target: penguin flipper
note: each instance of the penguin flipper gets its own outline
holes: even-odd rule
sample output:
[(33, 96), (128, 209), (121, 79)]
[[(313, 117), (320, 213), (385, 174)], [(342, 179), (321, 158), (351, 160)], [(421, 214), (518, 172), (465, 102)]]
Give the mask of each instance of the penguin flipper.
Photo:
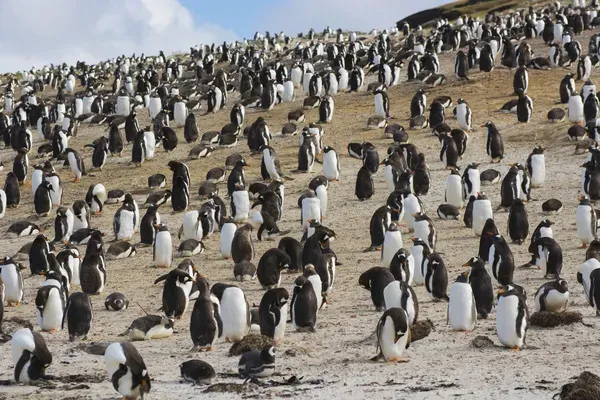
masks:
[(165, 274), (161, 276), (154, 281), (154, 284), (156, 284), (162, 281), (166, 280), (169, 274)]

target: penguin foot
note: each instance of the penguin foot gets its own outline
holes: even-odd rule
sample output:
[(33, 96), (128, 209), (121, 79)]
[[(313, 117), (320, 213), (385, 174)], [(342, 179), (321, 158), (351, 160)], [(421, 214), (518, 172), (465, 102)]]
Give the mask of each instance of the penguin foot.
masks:
[(388, 358), (387, 361), (389, 363), (405, 363), (409, 362), (409, 359), (407, 359), (399, 357), (395, 357), (393, 358)]
[(519, 352), (520, 350), (521, 349), (517, 346), (516, 346), (512, 348), (509, 348), (509, 351), (512, 352)]
[(579, 248), (583, 249), (587, 248), (587, 244), (582, 244), (582, 245), (577, 248)]
[(231, 343), (231, 341), (229, 337), (226, 337), (225, 340), (226, 343)]

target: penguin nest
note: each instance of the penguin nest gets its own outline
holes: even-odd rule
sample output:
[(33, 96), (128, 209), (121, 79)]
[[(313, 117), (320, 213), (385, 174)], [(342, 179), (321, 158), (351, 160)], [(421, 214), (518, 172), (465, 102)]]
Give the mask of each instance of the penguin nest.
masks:
[(585, 370), (576, 380), (575, 382), (563, 385), (560, 393), (553, 397), (562, 400), (595, 400), (600, 399), (600, 377)]
[(263, 350), (264, 346), (273, 344), (273, 340), (267, 336), (256, 334), (251, 334), (246, 336), (241, 340), (233, 344), (229, 351), (229, 356), (239, 356), (253, 350)]
[(416, 322), (411, 329), (411, 343), (422, 339), (428, 336), (434, 328), (434, 323), (429, 319), (424, 320)]
[(206, 393), (232, 393), (241, 394), (246, 392), (250, 390), (256, 389), (258, 387), (256, 385), (251, 383), (247, 384), (239, 383), (218, 383), (207, 387), (203, 392)]
[(573, 312), (567, 311), (559, 313), (555, 313), (542, 311), (543, 312), (534, 312), (530, 317), (529, 321), (532, 326), (538, 326), (543, 328), (554, 327), (562, 325), (568, 325), (584, 321), (581, 313), (577, 312)]

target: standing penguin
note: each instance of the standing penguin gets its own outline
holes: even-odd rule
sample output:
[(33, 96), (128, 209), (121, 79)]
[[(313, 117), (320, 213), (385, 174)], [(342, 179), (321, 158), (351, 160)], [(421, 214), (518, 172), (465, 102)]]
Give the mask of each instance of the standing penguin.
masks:
[(438, 101), (433, 101), (430, 107), (429, 122), (430, 126), (434, 129), (440, 124), (445, 123), (445, 109), (443, 105)]
[(544, 149), (540, 146), (536, 146), (533, 151), (528, 157), (527, 162), (527, 171), (531, 178), (531, 188), (537, 188), (543, 186), (545, 179), (546, 174), (545, 165)]
[(332, 121), (334, 113), (334, 101), (332, 97), (327, 95), (322, 98), (319, 108), (319, 123), (328, 123)]
[(414, 236), (422, 239), (426, 242), (429, 247), (430, 251), (435, 251), (437, 240), (437, 231), (434, 226), (432, 220), (424, 213), (420, 212), (414, 214)]
[(426, 272), (424, 276), (425, 288), (430, 295), (433, 301), (448, 301), (447, 290), (448, 279), (447, 274), (447, 270), (444, 261), (439, 253), (431, 253), (423, 262), (423, 271)]
[(517, 90), (518, 97), (519, 96), (517, 104), (517, 112), (518, 122), (524, 123), (528, 123), (531, 118), (533, 110), (533, 102), (531, 98), (527, 95), (526, 95), (522, 89)]
[(106, 189), (103, 184), (96, 184), (90, 186), (86, 195), (85, 200), (89, 207), (91, 214), (101, 214), (105, 203), (107, 198), (107, 194)]
[(198, 128), (195, 117), (194, 113), (190, 112), (188, 116), (187, 116), (185, 120), (184, 133), (184, 137), (187, 143), (192, 143), (197, 141), (199, 136)]
[(455, 60), (455, 74), (457, 78), (462, 79), (468, 79), (468, 72), (469, 68), (467, 55), (462, 51), (458, 51)]
[(29, 328), (21, 328), (12, 335), (11, 346), (11, 354), (12, 360), (15, 366), (13, 376), (18, 383), (27, 384), (45, 377), (46, 370), (52, 362), (52, 356), (41, 333), (31, 331)]
[(450, 290), (447, 317), (451, 329), (470, 332), (475, 328), (477, 316), (476, 304), (471, 285), (468, 282), (468, 271), (457, 277), (456, 281), (452, 285)]
[(214, 350), (214, 345), (217, 339), (221, 335), (223, 328), (222, 321), (219, 314), (219, 306), (217, 298), (211, 298), (208, 281), (199, 273), (196, 277), (196, 284), (199, 294), (195, 302), (193, 310), (190, 319), (190, 334), (194, 346), (190, 351), (210, 351)]
[(591, 204), (589, 197), (585, 195), (579, 196), (579, 204), (576, 210), (576, 227), (578, 236), (582, 244), (581, 248), (586, 248), (596, 237), (597, 223), (597, 219), (595, 211)]
[(179, 212), (186, 211), (189, 205), (189, 185), (186, 181), (183, 176), (178, 176), (174, 181), (172, 190), (171, 199), (172, 207), (175, 212)]
[(450, 174), (447, 179), (446, 183), (445, 198), (445, 202), (454, 206), (458, 208), (462, 208), (464, 203), (463, 194), (462, 179), (457, 169), (452, 169)]
[(514, 351), (519, 351), (525, 344), (526, 331), (528, 327), (529, 314), (526, 301), (520, 293), (514, 288), (504, 286), (498, 293), (498, 303), (496, 313), (496, 328), (499, 341), (505, 346)]
[(381, 253), (381, 266), (385, 268), (389, 268), (391, 262), (395, 255), (403, 246), (402, 235), (396, 223), (391, 223), (389, 227), (384, 236), (384, 240)]
[(496, 127), (492, 122), (488, 122), (481, 127), (487, 127), (487, 135), (486, 150), (493, 162), (499, 162), (503, 159), (504, 155), (504, 148), (502, 136)]
[(518, 95), (519, 91), (522, 91), (523, 93), (527, 93), (528, 86), (529, 82), (527, 67), (523, 65), (518, 68), (515, 73), (513, 80), (513, 84), (514, 94)]
[(165, 281), (162, 294), (162, 310), (168, 318), (180, 319), (187, 309), (189, 302), (189, 296), (191, 292), (193, 283), (193, 279), (186, 271), (176, 268), (158, 278), (154, 282), (154, 284)]
[(72, 211), (64, 207), (59, 207), (56, 212), (56, 216), (54, 224), (55, 234), (54, 242), (63, 242), (67, 241), (73, 232), (75, 218)]
[(563, 253), (561, 247), (553, 238), (547, 237), (542, 237), (533, 242), (528, 249), (535, 259), (533, 265), (537, 265), (539, 269), (543, 269), (545, 274), (544, 276), (548, 279), (559, 279), (563, 265)]
[(575, 90), (572, 90), (569, 97), (568, 102), (568, 117), (569, 121), (575, 124), (579, 124), (584, 122), (585, 117), (583, 100), (579, 93)]
[(137, 117), (137, 113), (135, 109), (132, 109), (128, 115), (125, 120), (125, 136), (128, 143), (130, 143), (134, 141), (140, 130), (139, 123)]
[(458, 169), (457, 164), (460, 157), (458, 149), (455, 140), (450, 136), (445, 133), (438, 135), (441, 142), (440, 160), (445, 164), (446, 169)]
[(491, 271), (491, 276), (494, 282), (498, 286), (505, 286), (513, 283), (514, 265), (514, 258), (511, 250), (504, 238), (498, 234), (493, 236), (492, 244), (489, 250), (488, 260), (487, 264)]
[(231, 253), (233, 262), (237, 264), (238, 263), (245, 260), (250, 262), (254, 256), (254, 250), (252, 238), (252, 224), (244, 224), (236, 230), (235, 234), (234, 234), (231, 246)]
[(275, 288), (265, 291), (258, 308), (259, 315), (260, 331), (262, 335), (272, 338), (276, 345), (284, 338), (287, 317), (289, 293), (285, 288)]
[(473, 217), (472, 228), (476, 236), (481, 236), (485, 224), (488, 219), (493, 219), (493, 212), (491, 202), (483, 192), (477, 194), (478, 195), (476, 199), (473, 203)]
[(242, 223), (248, 220), (250, 208), (249, 198), (249, 194), (244, 185), (238, 182), (234, 185), (234, 190), (231, 194), (231, 214), (234, 221), (238, 223)]
[(52, 285), (47, 286), (43, 286), (38, 289), (35, 300), (37, 320), (38, 324), (42, 331), (47, 332), (58, 332), (61, 328), (64, 312), (64, 308), (62, 288)]
[(72, 342), (81, 337), (85, 340), (87, 340), (88, 334), (92, 327), (93, 313), (91, 300), (88, 294), (80, 292), (77, 292), (70, 295), (62, 323), (62, 330), (66, 321), (67, 324), (70, 342)]
[(232, 254), (232, 246), (234, 235), (237, 230), (237, 226), (235, 222), (230, 218), (225, 219), (220, 231), (220, 253), (222, 258), (227, 259), (231, 258)]
[(468, 280), (472, 290), (475, 301), (476, 309), (478, 316), (484, 319), (490, 314), (494, 304), (494, 293), (491, 279), (485, 267), (484, 261), (478, 257), (474, 257), (462, 266), (471, 268), (468, 272)]
[(330, 181), (338, 181), (340, 174), (340, 165), (339, 158), (335, 150), (331, 146), (326, 146), (323, 150), (324, 153), (323, 158), (323, 175)]
[(411, 101), (410, 109), (411, 111), (411, 119), (415, 117), (424, 115), (426, 110), (427, 100), (425, 92), (423, 89), (418, 89)]
[(135, 347), (129, 342), (122, 342), (118, 343), (113, 343), (107, 347), (104, 356), (105, 361), (109, 377), (116, 391), (126, 398), (134, 399), (143, 398), (145, 394), (150, 392), (151, 388), (151, 380), (146, 366), (143, 359)]
[(94, 146), (92, 157), (92, 169), (98, 169), (101, 171), (108, 157), (109, 152), (108, 143), (106, 137), (102, 136)]
[(514, 199), (514, 200), (509, 212), (508, 223), (508, 234), (513, 243), (520, 245), (524, 242), (529, 234), (529, 225), (527, 212), (521, 199)]
[(162, 224), (155, 225), (155, 239), (153, 245), (153, 261), (155, 266), (161, 268), (166, 268), (170, 267), (172, 260), (172, 253), (173, 251), (171, 235), (168, 230), (167, 226), (161, 223)]
[(375, 110), (375, 114), (382, 117), (389, 118), (390, 117), (389, 110), (389, 99), (386, 89), (374, 89), (373, 95), (374, 95)]
[(137, 133), (134, 139), (132, 147), (132, 157), (131, 162), (138, 167), (146, 160), (147, 156), (146, 150), (145, 135), (143, 131)]
[(517, 166), (513, 164), (508, 172), (505, 176), (502, 182), (501, 189), (501, 203), (499, 207), (506, 210), (510, 208), (515, 200), (520, 198), (520, 194), (521, 190), (519, 179), (519, 174)]
[(11, 170), (7, 175), (5, 182), (4, 188), (4, 192), (6, 196), (6, 206), (12, 208), (17, 207), (20, 203), (21, 197), (19, 185), (18, 180), (15, 174)]
[(535, 311), (560, 312), (567, 309), (569, 297), (569, 291), (567, 281), (563, 279), (558, 279), (554, 281), (544, 283), (537, 291), (535, 295)]
[(292, 324), (296, 330), (303, 330), (314, 331), (317, 318), (318, 304), (316, 295), (311, 282), (305, 276), (298, 276), (294, 283), (294, 289), (291, 302), (290, 309)]
[(385, 311), (378, 322), (376, 331), (377, 339), (377, 351), (379, 351), (378, 357), (382, 357), (388, 362), (402, 362), (401, 356), (405, 349), (409, 348), (411, 341), (411, 330), (409, 324), (407, 313), (403, 308), (395, 307)]
[(243, 290), (235, 286), (221, 283), (216, 283), (211, 289), (211, 294), (215, 296), (219, 301), (219, 311), (223, 326), (223, 332), (226, 342), (236, 342), (242, 339), (248, 332), (250, 325), (250, 308)]
[(462, 176), (463, 192), (463, 198), (468, 199), (472, 196), (477, 196), (477, 193), (480, 192), (481, 186), (481, 182), (480, 173), (478, 169), (479, 163), (470, 163), (465, 169)]
[(44, 180), (38, 187), (35, 194), (34, 199), (34, 207), (37, 215), (41, 217), (46, 217), (51, 212), (52, 208), (52, 200), (50, 195), (53, 190), (52, 185), (48, 181)]
[(362, 201), (370, 199), (374, 193), (374, 185), (371, 172), (367, 167), (363, 165), (359, 170), (357, 175), (355, 189), (355, 194), (358, 199)]
[(260, 259), (257, 268), (257, 277), (263, 289), (271, 289), (279, 287), (281, 280), (281, 272), (284, 270), (289, 268), (291, 260), (287, 253), (277, 248), (273, 248), (266, 251)]
[(73, 229), (74, 232), (80, 229), (85, 229), (89, 227), (90, 223), (91, 214), (90, 209), (86, 201), (78, 200), (73, 203), (72, 208), (74, 216), (74, 220)]
[(115, 213), (113, 220), (113, 227), (116, 240), (131, 240), (134, 235), (136, 224), (136, 215), (135, 210), (133, 205), (129, 203), (124, 203), (120, 209)]
[(457, 102), (456, 111), (456, 117), (458, 124), (459, 128), (467, 132), (471, 132), (472, 118), (472, 113), (470, 108), (468, 104), (460, 97)]

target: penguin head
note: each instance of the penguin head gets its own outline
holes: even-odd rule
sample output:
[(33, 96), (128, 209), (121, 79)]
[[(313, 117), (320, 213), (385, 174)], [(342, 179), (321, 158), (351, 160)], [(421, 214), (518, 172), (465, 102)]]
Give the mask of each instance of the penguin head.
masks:
[(556, 284), (561, 292), (562, 293), (564, 293), (568, 292), (568, 283), (566, 280), (562, 279), (557, 279)]
[(580, 195), (578, 199), (579, 201), (579, 205), (590, 205), (590, 199), (587, 195), (583, 194), (581, 195)]
[[(294, 281), (295, 289), (301, 289), (308, 281), (306, 277), (302, 276), (298, 276)], [(309, 266), (305, 267), (308, 268), (308, 267)]]
[(468, 271), (466, 271), (462, 273), (457, 277), (455, 282), (458, 283), (468, 283)]
[(484, 264), (483, 260), (479, 257), (472, 257), (467, 263), (463, 264), (463, 267), (477, 268), (477, 267), (481, 266), (485, 265)]

